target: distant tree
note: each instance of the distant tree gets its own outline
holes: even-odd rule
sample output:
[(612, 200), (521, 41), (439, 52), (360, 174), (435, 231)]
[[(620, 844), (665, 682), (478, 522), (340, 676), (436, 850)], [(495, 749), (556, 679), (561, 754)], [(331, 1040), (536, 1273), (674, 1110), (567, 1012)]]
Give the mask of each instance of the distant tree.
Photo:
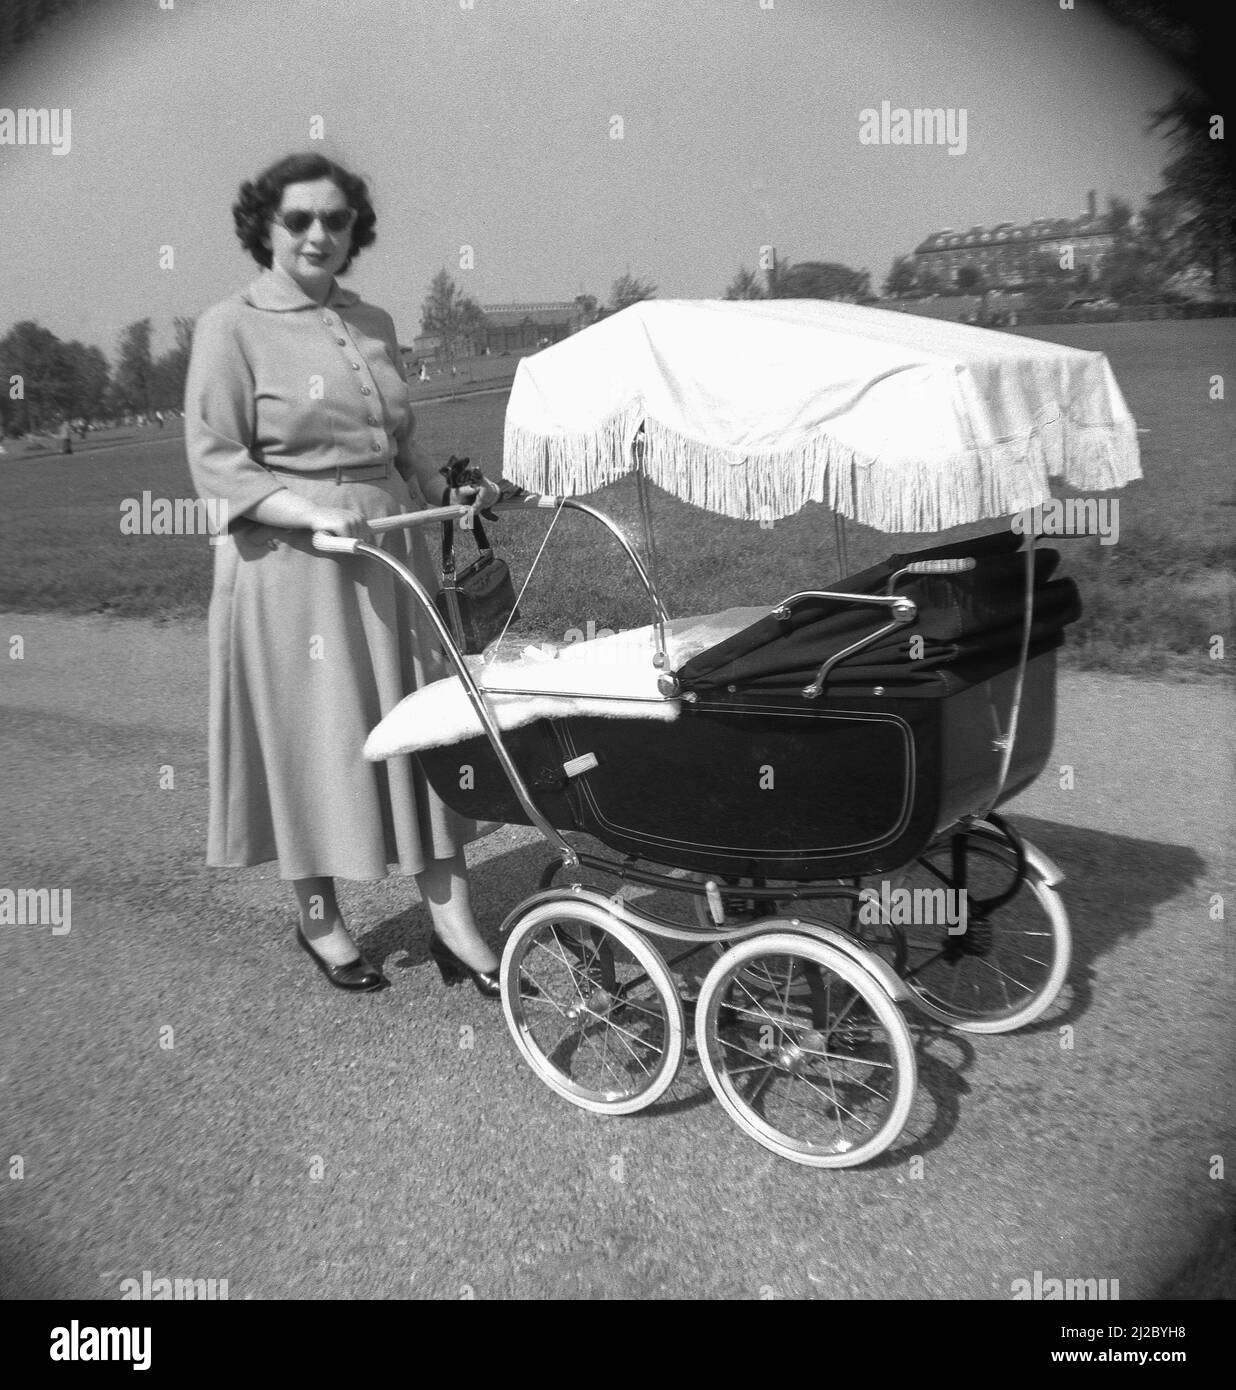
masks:
[(63, 344), (56, 335), (33, 320), (25, 320), (15, 324), (0, 342), (0, 382), (8, 399), (7, 417), (10, 428), (24, 432), (52, 429), (57, 424), (69, 389), (70, 363)]
[(195, 320), (187, 317), (176, 317), (173, 323), (175, 345), (161, 356), (155, 364), (153, 393), (155, 406), (160, 409), (180, 409), (183, 403), (188, 366), (191, 353)]
[(0, 64), (18, 47), (33, 40), (44, 27), (59, 14), (70, 17), (83, 8), (84, 0), (6, 0), (0, 7)]
[(460, 355), (465, 348), (472, 350), (476, 339), (483, 330), (485, 322), (483, 313), (475, 301), (465, 295), (446, 270), (442, 269), (434, 277), (421, 309), (421, 333), (437, 335), (441, 340), (443, 357), (448, 361)]
[(1118, 237), (1128, 235), (1131, 229), (1134, 216), (1132, 207), (1128, 202), (1118, 197), (1108, 197), (1107, 211), (1105, 215), (1106, 230)]
[[(1126, 238), (1117, 242), (1117, 250), (1123, 250), (1129, 241), (1144, 252), (1147, 263), (1157, 266), (1165, 283), (1176, 276), (1182, 276), (1211, 285), (1211, 267), (1200, 265), (1196, 258), (1193, 247), (1187, 239), (1178, 235), (1179, 228), (1188, 215), (1174, 194), (1161, 188), (1147, 200)], [(1104, 270), (1115, 269), (1116, 262), (1110, 256), (1105, 262)]]
[(61, 346), (59, 356), (63, 366), (64, 390), (58, 402), (62, 415), (94, 421), (104, 415), (110, 378), (110, 369), (106, 358), (99, 348), (75, 340)]
[(966, 264), (959, 268), (957, 279), (958, 287), (966, 294), (979, 294), (980, 302), (976, 315), (976, 321), (981, 324), (987, 321), (987, 307), (988, 299), (993, 287), (989, 285), (981, 267), (971, 264)]
[(1161, 171), (1165, 186), (1156, 195), (1165, 219), (1174, 221), (1177, 270), (1189, 261), (1206, 266), (1215, 287), (1232, 285), (1233, 243), (1236, 238), (1236, 180), (1229, 138), (1214, 138), (1215, 105), (1200, 94), (1181, 91), (1164, 106), (1151, 114), (1151, 129), (1162, 129), (1176, 157)]
[(917, 287), (920, 293), (925, 295), (938, 294), (944, 285), (939, 276), (933, 269), (922, 269), (917, 276)]
[(124, 410), (148, 414), (154, 407), (153, 392), (155, 381), (154, 366), (151, 353), (152, 320), (147, 316), (128, 325), (121, 332), (118, 349), (118, 360), (114, 378), (113, 395)]
[(839, 263), (802, 262), (791, 266), (777, 275), (774, 289), (776, 298), (814, 298), (853, 302), (870, 297), (870, 276), (868, 271), (859, 272)]
[(178, 407), (183, 400), (183, 378), (180, 382), (181, 390), (177, 391), (177, 381), (179, 364), (174, 350), (169, 350), (154, 360), (152, 367), (151, 392), (151, 404), (154, 409), (166, 410)]
[(1028, 270), (1021, 287), (1031, 308), (1046, 310), (1056, 310), (1064, 307), (1090, 280), (1090, 275), (1079, 270), (1069, 271), (1061, 268), (1057, 254), (1038, 250), (1030, 256)]
[(195, 329), (195, 319), (187, 316), (176, 316), (173, 321), (173, 328), (176, 348), (187, 360), (191, 353)]
[(1102, 294), (1122, 303), (1142, 303), (1162, 300), (1166, 294), (1166, 285), (1171, 273), (1168, 267), (1170, 257), (1164, 256), (1150, 239), (1135, 235), (1119, 237), (1104, 259), (1094, 284)]
[(723, 293), (723, 298), (727, 300), (749, 300), (766, 298), (764, 285), (758, 273), (740, 265), (735, 276)]
[(1106, 227), (1113, 237), (1112, 244), (1093, 273), (1085, 266), (1074, 282), (1076, 288), (1089, 288), (1118, 301), (1133, 303), (1161, 299), (1169, 273), (1168, 263), (1172, 256), (1168, 238), (1148, 233), (1148, 229), (1156, 225), (1153, 218), (1148, 224), (1136, 217), (1129, 203), (1117, 197), (1110, 197), (1105, 217)]
[(657, 286), (649, 282), (645, 282), (633, 277), (629, 269), (614, 281), (610, 293), (609, 307), (612, 312), (617, 312), (635, 303), (656, 298)]
[(99, 349), (75, 340), (67, 343), (32, 320), (16, 324), (0, 343), (0, 388), (5, 401), (3, 416), (6, 428), (25, 432), (54, 429), (63, 418), (93, 418), (102, 413), (109, 375), (108, 363)]
[(907, 294), (919, 287), (919, 279), (916, 260), (913, 255), (902, 255), (895, 258), (883, 285), (883, 294), (888, 297), (899, 297)]
[(1213, 0), (1099, 0), (1112, 19), (1135, 30), (1146, 43), (1169, 58), (1173, 66), (1185, 74), (1192, 84), (1214, 96), (1227, 93), (1230, 88), (1229, 48), (1226, 42), (1228, 26), (1223, 19), (1227, 7), (1215, 5)]

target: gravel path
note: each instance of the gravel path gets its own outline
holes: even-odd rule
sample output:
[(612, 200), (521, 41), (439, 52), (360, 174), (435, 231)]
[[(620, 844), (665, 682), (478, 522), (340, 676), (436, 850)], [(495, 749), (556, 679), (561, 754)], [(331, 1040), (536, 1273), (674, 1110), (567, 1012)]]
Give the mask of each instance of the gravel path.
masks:
[[(202, 865), (206, 806), (204, 629), (84, 617), (0, 617), (4, 822), (0, 834), (0, 886), (72, 888), (71, 932), (0, 924), (0, 1143), (11, 1173), (0, 1214), (0, 1296), (118, 1297), (123, 1278), (227, 1278), (230, 1298), (415, 1297), (1007, 1297), (1018, 1277), (1118, 1277), (1122, 1299), (1153, 1296), (1172, 1283), (1221, 1222), (1232, 1183), (1212, 1178), (1212, 1154), (1232, 1159), (1233, 1032), (1231, 698), (1227, 688), (1066, 673), (1052, 769), (1011, 808), (1022, 828), (1064, 868), (1077, 957), (1062, 1007), (1041, 1024), (1002, 1038), (918, 1032), (921, 1092), (906, 1137), (866, 1169), (820, 1173), (778, 1160), (740, 1133), (690, 1068), (667, 1102), (629, 1120), (599, 1119), (556, 1098), (519, 1060), (498, 1010), (468, 990), (444, 991), (425, 953), (426, 917), (408, 880), (347, 888), (345, 902), (365, 950), (392, 974), (393, 989), (357, 999), (329, 990), (295, 947), (290, 897), (272, 869), (209, 873)], [(475, 847), (478, 916), (493, 930), (548, 857), (532, 832), (507, 828)], [(1211, 920), (1212, 894), (1224, 894), (1230, 922)]]

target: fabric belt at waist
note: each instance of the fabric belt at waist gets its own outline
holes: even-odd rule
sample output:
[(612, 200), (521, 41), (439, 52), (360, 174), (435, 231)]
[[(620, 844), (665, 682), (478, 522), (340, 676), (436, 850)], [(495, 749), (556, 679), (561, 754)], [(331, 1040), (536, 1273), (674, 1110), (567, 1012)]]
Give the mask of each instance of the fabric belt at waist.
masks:
[(313, 470), (289, 467), (266, 461), (261, 465), (269, 471), (289, 475), (317, 479), (334, 478), (337, 485), (347, 482), (374, 481), (389, 477), (392, 471), (392, 461), (389, 457), (371, 462), (342, 465)]

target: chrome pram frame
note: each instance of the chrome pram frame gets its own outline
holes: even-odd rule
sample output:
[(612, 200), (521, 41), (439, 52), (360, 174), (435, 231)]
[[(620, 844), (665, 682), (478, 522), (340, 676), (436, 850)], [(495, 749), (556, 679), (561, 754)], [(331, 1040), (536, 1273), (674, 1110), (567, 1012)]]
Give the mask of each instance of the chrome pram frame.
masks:
[[(562, 778), (527, 771), (518, 764), (530, 745), (523, 731), (504, 734), (430, 594), (408, 566), (376, 544), (316, 534), (315, 547), (385, 565), (421, 605), (484, 731), (465, 752), (471, 763), (486, 745), (516, 801), (504, 814), (476, 818), (520, 820), (537, 828), (555, 854), (536, 890), (513, 908), (503, 923), (502, 1005), (516, 1047), (548, 1086), (579, 1107), (608, 1116), (630, 1114), (656, 1103), (676, 1080), (687, 1048), (689, 1015), (700, 1065), (723, 1107), (746, 1133), (783, 1158), (822, 1169), (863, 1164), (896, 1143), (912, 1110), (917, 1078), (914, 1043), (902, 1009), (908, 1003), (936, 1022), (970, 1033), (1008, 1032), (1041, 1017), (1058, 996), (1070, 966), (1070, 934), (1056, 867), (995, 812), (1013, 765), (1027, 676), (1034, 560), (1032, 536), (1026, 547), (1026, 608), (1018, 663), (1000, 688), (1009, 705), (993, 744), (999, 766), (995, 790), (932, 832), (892, 874), (880, 856), (839, 859), (839, 873), (803, 880), (762, 873), (757, 859), (733, 874), (685, 869), (630, 850), (615, 860), (577, 848), (561, 832), (570, 780), (588, 781), (562, 757)], [(913, 563), (895, 572), (884, 594), (813, 591), (791, 594), (771, 611), (783, 617), (808, 599), (881, 608), (887, 621), (829, 658), (795, 697), (803, 709), (829, 712), (823, 694), (836, 667), (917, 617), (916, 603), (894, 590), (904, 576), (964, 571), (964, 560)], [(574, 498), (529, 496), (497, 505), (502, 512), (563, 507), (586, 514), (606, 527), (625, 551), (649, 599), (660, 696), (699, 705), (672, 671), (641, 477), (648, 566), (612, 517)], [(621, 896), (625, 886), (689, 897), (695, 920), (679, 921)], [(465, 507), (439, 507), (376, 522), (374, 530), (438, 523), (465, 515)], [(539, 749), (569, 753), (570, 719), (544, 721)], [(589, 872), (619, 879), (618, 893), (607, 894), (585, 880)], [(694, 982), (679, 975), (702, 954), (708, 969)], [(1054, 688), (1054, 664), (1037, 670), (1038, 689)], [(440, 795), (450, 789), (430, 776)]]

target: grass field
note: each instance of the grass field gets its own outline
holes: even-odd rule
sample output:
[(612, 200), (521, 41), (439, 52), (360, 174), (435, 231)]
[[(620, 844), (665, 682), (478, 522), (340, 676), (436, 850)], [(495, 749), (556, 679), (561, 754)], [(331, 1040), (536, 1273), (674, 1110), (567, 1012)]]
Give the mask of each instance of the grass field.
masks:
[[(1085, 666), (1130, 671), (1211, 675), (1229, 666), (1233, 632), (1233, 402), (1210, 399), (1214, 376), (1236, 391), (1236, 329), (1228, 320), (1038, 327), (1027, 334), (1106, 352), (1143, 434), (1143, 480), (1122, 491), (1118, 544), (1102, 547), (1096, 539), (1061, 541), (1067, 569), (1080, 583), (1087, 614), (1070, 632), (1069, 660)], [(72, 456), (0, 457), (0, 610), (57, 610), (171, 618), (206, 611), (212, 552), (201, 537), (123, 536), (118, 529), (125, 498), (188, 496), (190, 490), (181, 441), (149, 430), (143, 438)], [(832, 515), (816, 505), (770, 528), (719, 518), (660, 493), (655, 508), (660, 587), (671, 614), (706, 612), (737, 604), (772, 603), (796, 589), (817, 587), (838, 577)], [(563, 516), (522, 603), (528, 629), (559, 634), (572, 627), (627, 627), (648, 621), (641, 593), (615, 543), (586, 518)], [(432, 455), (468, 454), (494, 476), (500, 471), (504, 393), (418, 407), (419, 435)], [(495, 530), (520, 583), (549, 523), (547, 513), (505, 519)], [(849, 525), (850, 567), (855, 570), (889, 553), (934, 544), (934, 538), (889, 536)], [(628, 479), (592, 499), (639, 535), (635, 488)], [(1229, 662), (1210, 659), (1210, 638), (1223, 634)], [(986, 524), (944, 534), (941, 542), (990, 529)]]

